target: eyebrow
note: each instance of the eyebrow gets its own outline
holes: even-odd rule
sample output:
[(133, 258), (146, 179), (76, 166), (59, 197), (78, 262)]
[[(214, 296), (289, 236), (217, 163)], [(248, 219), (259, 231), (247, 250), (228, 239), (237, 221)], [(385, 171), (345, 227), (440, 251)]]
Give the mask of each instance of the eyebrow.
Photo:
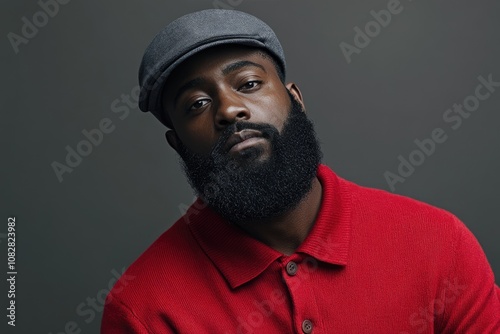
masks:
[(255, 63), (251, 61), (245, 60), (241, 60), (243, 61), (239, 61), (229, 64), (222, 69), (222, 74), (227, 75), (232, 72), (245, 67), (255, 67), (259, 68), (265, 72), (266, 72), (265, 68), (261, 65), (257, 63)]

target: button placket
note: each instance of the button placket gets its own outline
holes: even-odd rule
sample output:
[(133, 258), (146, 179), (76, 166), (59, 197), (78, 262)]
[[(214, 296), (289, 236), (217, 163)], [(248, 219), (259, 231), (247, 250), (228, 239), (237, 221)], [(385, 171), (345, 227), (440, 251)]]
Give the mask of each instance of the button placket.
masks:
[(317, 308), (316, 301), (312, 292), (310, 276), (311, 273), (303, 257), (299, 254), (294, 254), (287, 258), (285, 257), (281, 259), (282, 271), (282, 278), (288, 289), (294, 311), (293, 320), (296, 333), (304, 333), (306, 334), (313, 333), (313, 328), (317, 331), (322, 331), (322, 325), (317, 322), (319, 314)]

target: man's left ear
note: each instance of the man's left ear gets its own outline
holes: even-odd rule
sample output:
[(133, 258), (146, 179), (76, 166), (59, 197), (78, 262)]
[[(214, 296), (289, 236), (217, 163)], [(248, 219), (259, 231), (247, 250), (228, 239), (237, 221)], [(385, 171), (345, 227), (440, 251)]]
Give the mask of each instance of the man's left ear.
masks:
[(300, 90), (296, 84), (292, 82), (288, 83), (286, 85), (287, 90), (291, 93), (302, 106), (303, 108), (304, 111), (305, 109), (304, 103), (303, 101), (302, 94)]

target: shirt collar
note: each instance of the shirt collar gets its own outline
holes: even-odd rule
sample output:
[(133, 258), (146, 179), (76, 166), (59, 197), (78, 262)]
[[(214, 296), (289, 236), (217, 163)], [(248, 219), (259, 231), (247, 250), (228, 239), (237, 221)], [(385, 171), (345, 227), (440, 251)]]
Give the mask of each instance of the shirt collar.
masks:
[[(255, 239), (236, 226), (229, 223), (204, 204), (201, 199), (197, 199), (183, 217), (200, 246), (207, 255), (228, 281), (233, 289), (251, 280), (261, 274), (271, 263), (284, 255)], [(351, 216), (351, 199), (345, 181), (337, 176), (330, 168), (324, 165), (319, 165), (317, 175), (322, 187), (322, 201), (316, 221), (309, 234), (296, 251), (296, 253), (304, 253), (318, 260), (335, 265), (346, 265), (347, 261), (350, 236)]]

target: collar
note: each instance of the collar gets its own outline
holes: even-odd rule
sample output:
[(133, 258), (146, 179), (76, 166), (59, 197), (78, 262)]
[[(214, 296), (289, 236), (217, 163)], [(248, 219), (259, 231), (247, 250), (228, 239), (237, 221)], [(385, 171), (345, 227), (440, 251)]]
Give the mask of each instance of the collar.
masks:
[[(232, 225), (204, 204), (201, 199), (197, 199), (183, 217), (190, 229), (195, 239), (203, 250), (228, 281), (233, 289), (253, 279), (259, 275), (273, 262), (284, 255), (250, 236), (236, 226)], [(347, 263), (350, 235), (351, 220), (351, 198), (345, 181), (337, 176), (328, 166), (322, 164), (318, 166), (317, 176), (322, 186), (322, 202), (314, 225), (306, 238), (295, 253), (304, 253), (320, 261), (335, 265), (346, 265)]]

